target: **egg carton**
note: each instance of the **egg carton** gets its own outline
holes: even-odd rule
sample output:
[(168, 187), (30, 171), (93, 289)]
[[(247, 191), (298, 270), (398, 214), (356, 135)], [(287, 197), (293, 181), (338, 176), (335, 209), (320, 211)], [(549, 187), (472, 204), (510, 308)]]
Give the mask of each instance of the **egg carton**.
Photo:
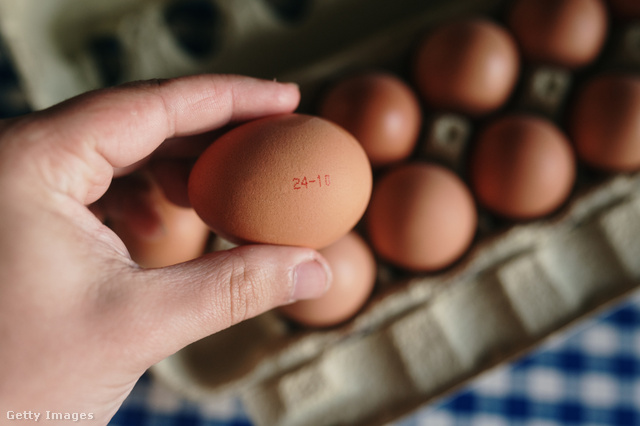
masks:
[(0, 29), (14, 58), (28, 97), (34, 108), (44, 108), (85, 91), (100, 87), (138, 79), (165, 78), (204, 72), (235, 73), (285, 81), (296, 81), (302, 86), (305, 100), (310, 99), (317, 86), (341, 69), (384, 61), (388, 64), (398, 63), (418, 34), (427, 26), (453, 16), (485, 10), (499, 4), (501, 0), (466, 0), (462, 1), (434, 0), (427, 2), (412, 0), (292, 0), (95, 0), (90, 2), (79, 0), (0, 0)]
[[(238, 392), (257, 425), (383, 424), (437, 398), (493, 367), (523, 353), (582, 318), (638, 290), (640, 274), (640, 174), (628, 174), (604, 177), (581, 172), (580, 181), (570, 201), (555, 216), (524, 224), (511, 224), (481, 211), (476, 245), (457, 264), (438, 274), (411, 275), (380, 262), (376, 292), (364, 309), (349, 322), (326, 330), (307, 330), (285, 320), (273, 311), (201, 340), (154, 366), (153, 374), (188, 397), (203, 401), (225, 392)], [(109, 0), (88, 2), (80, 0), (0, 0), (0, 30), (13, 57), (32, 108), (43, 108), (90, 89), (138, 79), (171, 77), (202, 72), (235, 73), (299, 83), (302, 91), (301, 112), (312, 112), (319, 96), (328, 84), (348, 72), (369, 68), (386, 69), (407, 78), (411, 53), (420, 37), (436, 24), (458, 17), (482, 15), (502, 19), (508, 0), (242, 0)], [(573, 89), (587, 74), (554, 67), (528, 65), (507, 108), (534, 112), (561, 123)], [(460, 114), (429, 112), (415, 157), (439, 162), (464, 175), (465, 154), (478, 122)], [(631, 23), (612, 29), (606, 49), (595, 68), (640, 70), (640, 25)]]
[(340, 328), (325, 331), (305, 332), (292, 336), (275, 313), (271, 312), (198, 342), (155, 366), (155, 372), (173, 387), (196, 399), (206, 399), (227, 388), (240, 389), (245, 404), (258, 425), (287, 425), (384, 424), (450, 391), (486, 370), (524, 353), (579, 319), (633, 292), (640, 292), (640, 175), (618, 176), (578, 197), (558, 218), (513, 227), (476, 245), (460, 264), (445, 273), (407, 279), (375, 297), (355, 319)]

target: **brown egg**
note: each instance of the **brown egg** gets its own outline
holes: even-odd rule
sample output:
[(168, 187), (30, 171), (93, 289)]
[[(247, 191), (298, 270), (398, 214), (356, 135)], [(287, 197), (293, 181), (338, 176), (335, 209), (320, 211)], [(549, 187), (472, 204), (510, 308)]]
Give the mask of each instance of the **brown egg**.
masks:
[(333, 279), (330, 289), (320, 298), (300, 301), (281, 307), (280, 312), (299, 323), (314, 327), (325, 327), (338, 324), (350, 318), (364, 305), (372, 291), (376, 275), (376, 264), (372, 251), (361, 237), (354, 232), (350, 232), (332, 245), (320, 250), (332, 269)]
[(509, 25), (521, 48), (523, 56), (532, 61), (553, 64), (573, 68), (585, 65), (593, 61), (602, 49), (607, 34), (607, 12), (602, 0), (517, 0), (509, 16)]
[(614, 15), (619, 18), (631, 20), (640, 18), (640, 1), (636, 0), (609, 0), (608, 2)]
[(455, 174), (441, 166), (425, 163), (409, 163), (397, 167), (386, 174), (376, 182), (366, 220), (368, 233), (375, 251), (381, 256), (395, 265), (414, 271), (434, 271), (448, 266), (461, 256), (469, 246), (474, 236), (477, 222), (476, 211), (471, 194), (463, 182)]
[(528, 219), (540, 217), (550, 213), (561, 205), (569, 195), (575, 180), (575, 159), (569, 142), (562, 132), (550, 121), (532, 116), (524, 115), (510, 115), (492, 122), (479, 136), (471, 160), (471, 185), (479, 202), (490, 210), (503, 216), (516, 219)]
[(378, 72), (370, 72), (343, 79), (329, 90), (320, 105), (319, 111), (320, 115), (340, 125), (353, 134), (362, 145), (373, 166), (384, 166), (407, 158), (415, 147), (421, 126), (421, 114), (419, 102), (411, 88), (394, 75)]
[(514, 40), (505, 29), (489, 21), (481, 19), (472, 19), (446, 24), (438, 28), (423, 41), (418, 48), (414, 68), (414, 78), (419, 91), (429, 105), (435, 108), (476, 115), (485, 114), (502, 106), (508, 99), (517, 80), (519, 69), (518, 51)]
[(571, 116), (570, 129), (579, 159), (596, 168), (611, 171), (632, 171), (640, 168), (640, 77), (628, 75), (611, 75), (599, 76), (591, 80), (579, 94), (574, 105)]
[(144, 229), (126, 216), (111, 219), (111, 227), (122, 240), (130, 253), (132, 259), (142, 267), (151, 268), (168, 266), (193, 259), (203, 254), (210, 232), (208, 228), (192, 208), (180, 207), (168, 201), (158, 186), (152, 183), (151, 189), (144, 202), (149, 203), (149, 207), (155, 214), (159, 222), (151, 229)]
[(251, 121), (233, 129), (214, 142), (198, 159), (190, 175), (188, 192), (192, 205), (205, 222), (218, 234), (235, 243), (266, 243), (320, 248), (330, 245), (351, 230), (363, 214), (370, 198), (372, 183), (371, 166), (362, 147), (353, 136), (337, 125), (321, 118), (297, 114), (285, 114)]

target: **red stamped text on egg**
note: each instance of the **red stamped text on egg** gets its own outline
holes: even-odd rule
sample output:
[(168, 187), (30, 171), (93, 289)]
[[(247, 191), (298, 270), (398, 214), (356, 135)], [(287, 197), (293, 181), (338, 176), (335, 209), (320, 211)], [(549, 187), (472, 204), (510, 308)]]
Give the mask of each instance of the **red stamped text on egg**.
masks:
[(316, 187), (330, 186), (331, 182), (330, 175), (327, 174), (323, 175), (319, 174), (312, 179), (308, 179), (307, 176), (295, 177), (292, 179), (293, 185), (294, 190), (304, 189), (308, 189), (312, 187), (318, 186)]

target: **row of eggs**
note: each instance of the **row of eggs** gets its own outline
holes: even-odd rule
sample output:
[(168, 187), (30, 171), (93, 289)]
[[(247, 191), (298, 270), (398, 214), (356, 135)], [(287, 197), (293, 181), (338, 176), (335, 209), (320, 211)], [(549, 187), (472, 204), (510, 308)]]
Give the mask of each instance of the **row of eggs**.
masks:
[[(581, 91), (570, 114), (569, 136), (549, 120), (526, 114), (502, 114), (491, 119), (478, 135), (469, 158), (469, 187), (454, 172), (434, 163), (409, 160), (422, 127), (421, 101), (432, 109), (457, 112), (476, 117), (495, 112), (509, 99), (519, 76), (519, 54), (529, 61), (549, 62), (572, 68), (587, 65), (596, 58), (605, 41), (607, 21), (604, 4), (599, 0), (517, 1), (510, 18), (511, 32), (487, 19), (470, 19), (442, 25), (425, 38), (416, 52), (413, 74), (416, 92), (400, 78), (385, 72), (365, 72), (345, 78), (330, 88), (319, 105), (318, 117), (296, 114), (263, 118), (237, 127), (222, 136), (199, 157), (189, 177), (189, 197), (195, 211), (174, 206), (164, 200), (160, 189), (152, 184), (152, 201), (164, 225), (163, 238), (142, 236), (125, 221), (112, 220), (112, 226), (128, 247), (133, 259), (147, 267), (164, 266), (201, 255), (210, 228), (218, 235), (236, 243), (269, 243), (307, 246), (320, 249), (334, 269), (334, 284), (325, 297), (315, 301), (304, 301), (282, 308), (283, 313), (305, 324), (321, 327), (342, 322), (358, 310), (367, 298), (375, 280), (375, 258), (366, 242), (352, 230), (365, 212), (366, 235), (377, 256), (406, 270), (426, 272), (447, 267), (464, 254), (473, 240), (477, 224), (476, 201), (495, 214), (517, 220), (534, 219), (555, 211), (569, 195), (576, 179), (575, 153), (586, 165), (611, 171), (626, 171), (640, 168), (640, 79), (630, 75), (602, 75), (591, 79)], [(543, 32), (531, 25), (550, 25), (543, 11), (560, 15), (551, 23), (567, 27), (572, 22), (590, 21), (588, 33), (568, 36), (572, 31), (547, 31), (556, 36), (527, 38), (527, 31)], [(375, 184), (370, 164), (376, 173)]]

